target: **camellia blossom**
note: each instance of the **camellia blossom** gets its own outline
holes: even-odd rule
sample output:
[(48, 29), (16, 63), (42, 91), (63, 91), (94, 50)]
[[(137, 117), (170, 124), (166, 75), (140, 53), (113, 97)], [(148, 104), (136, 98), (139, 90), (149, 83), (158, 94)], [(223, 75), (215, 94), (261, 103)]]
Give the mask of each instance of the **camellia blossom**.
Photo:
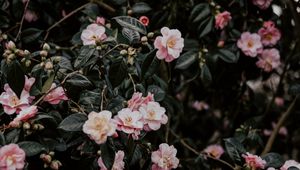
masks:
[(173, 145), (169, 146), (168, 144), (164, 143), (163, 143), (159, 145), (159, 149), (156, 151), (152, 152), (151, 157), (152, 162), (154, 163), (152, 166), (152, 170), (168, 170), (177, 168), (179, 163), (179, 159), (176, 157), (177, 151), (177, 150)]
[(296, 168), (300, 169), (300, 164), (294, 160), (287, 160), (284, 164), (280, 169), (281, 170), (287, 170), (292, 167), (296, 167)]
[(243, 32), (241, 36), (237, 43), (237, 46), (242, 50), (244, 54), (251, 57), (255, 57), (262, 52), (263, 48), (261, 41), (261, 37), (257, 34), (255, 33), (251, 34), (250, 32)]
[(263, 45), (268, 46), (272, 46), (276, 44), (279, 40), (281, 38), (281, 34), (279, 30), (275, 27), (275, 24), (271, 21), (266, 21), (268, 22), (264, 22), (263, 27), (259, 29), (258, 33), (261, 37), (261, 41)]
[(103, 17), (97, 17), (95, 23), (99, 25), (105, 25), (105, 18)]
[(166, 114), (164, 113), (166, 112), (165, 108), (161, 107), (159, 103), (155, 102), (150, 102), (147, 104), (145, 104), (141, 106), (139, 110), (142, 115), (143, 115), (144, 125), (144, 130), (149, 131), (154, 130), (158, 130), (161, 126), (161, 124), (166, 124), (168, 120), (168, 118)]
[(266, 164), (266, 161), (264, 160), (260, 157), (256, 155), (251, 154), (247, 152), (247, 153), (242, 155), (243, 158), (245, 159), (246, 165), (254, 170), (260, 169), (264, 169)]
[(262, 54), (259, 57), (259, 61), (256, 62), (257, 67), (262, 68), (265, 72), (269, 72), (277, 68), (280, 64), (280, 55), (278, 50), (274, 48), (270, 49), (267, 49), (263, 50)]
[[(56, 87), (56, 84), (54, 83), (52, 83), (51, 88), (50, 88), (50, 92), (45, 96), (43, 100), (49, 102), (51, 104), (57, 104), (62, 100), (68, 100), (68, 98), (65, 94), (64, 89), (61, 87)], [(55, 89), (53, 90), (51, 90), (51, 89)]]
[[(123, 161), (125, 153), (124, 155), (124, 152), (119, 150), (115, 155), (114, 162), (112, 168), (112, 170), (123, 170), (125, 167), (125, 162)], [(98, 164), (100, 168), (100, 170), (107, 170), (107, 169), (101, 157), (99, 157), (98, 162)]]
[(192, 104), (192, 108), (196, 109), (197, 111), (208, 110), (209, 109), (209, 105), (204, 101), (194, 101)]
[[(283, 136), (287, 136), (288, 135), (288, 131), (286, 127), (284, 126), (280, 127), (280, 128), (278, 132), (278, 134), (279, 134)], [(266, 136), (270, 136), (272, 132), (272, 130), (265, 129), (263, 132), (264, 135)], [(272, 128), (275, 129), (276, 125), (276, 123), (274, 122), (272, 122)]]
[(117, 130), (122, 131), (125, 133), (134, 135), (133, 136), (133, 138), (137, 139), (140, 132), (143, 128), (142, 115), (141, 113), (137, 111), (133, 111), (129, 108), (125, 108), (121, 110), (120, 110), (116, 116), (115, 115), (114, 120), (116, 120), (117, 126)]
[(146, 16), (141, 16), (139, 19), (139, 20), (144, 26), (148, 26), (149, 22), (149, 18)]
[(133, 110), (138, 110), (139, 108), (142, 104), (146, 104), (151, 101), (154, 101), (154, 97), (153, 94), (149, 93), (148, 94), (145, 98), (144, 96), (143, 98), (142, 93), (138, 92), (135, 92), (130, 100), (128, 100), (127, 105), (128, 103), (128, 108), (132, 109)]
[(21, 110), (17, 116), (10, 124), (12, 126), (17, 125), (21, 122), (25, 122), (36, 115), (38, 111), (37, 106), (31, 106), (29, 107), (28, 107), (24, 109)]
[(37, 14), (35, 12), (31, 10), (29, 10), (27, 9), (25, 13), (24, 18), (27, 22), (32, 22), (37, 20), (38, 18)]
[(214, 144), (216, 145), (210, 145), (204, 149), (204, 152), (216, 158), (220, 158), (221, 156), (224, 152), (224, 150), (222, 146), (218, 145)]
[(223, 29), (224, 27), (228, 25), (229, 22), (232, 18), (230, 12), (226, 11), (225, 11), (221, 13), (218, 13), (215, 17), (215, 28), (219, 29)]
[(267, 9), (270, 5), (272, 1), (273, 0), (252, 0), (253, 4), (257, 6), (261, 9), (263, 10)]
[(175, 29), (170, 29), (166, 27), (161, 28), (161, 32), (163, 36), (159, 36), (155, 38), (154, 44), (155, 48), (159, 50), (157, 52), (156, 54), (157, 58), (161, 60), (163, 59), (167, 62), (170, 62), (179, 57), (182, 50), (184, 46), (184, 40), (181, 36), (181, 32), (179, 30)]
[(101, 25), (95, 23), (87, 26), (87, 28), (83, 30), (81, 36), (81, 40), (83, 41), (83, 45), (96, 45), (97, 42), (101, 42), (105, 40), (107, 37), (107, 35), (105, 33), (105, 27)]
[(94, 111), (90, 113), (89, 112), (88, 119), (84, 124), (83, 127), (83, 132), (87, 134), (93, 140), (98, 144), (102, 144), (106, 142), (108, 136), (111, 136), (115, 134), (116, 132), (116, 126), (115, 122), (111, 119), (112, 117), (112, 113), (109, 111), (105, 110), (98, 113), (94, 112)]
[(21, 170), (24, 168), (25, 162), (25, 155), (26, 157), (24, 150), (23, 150), (16, 144), (7, 144), (9, 145), (5, 145), (0, 148), (0, 169), (3, 170)]

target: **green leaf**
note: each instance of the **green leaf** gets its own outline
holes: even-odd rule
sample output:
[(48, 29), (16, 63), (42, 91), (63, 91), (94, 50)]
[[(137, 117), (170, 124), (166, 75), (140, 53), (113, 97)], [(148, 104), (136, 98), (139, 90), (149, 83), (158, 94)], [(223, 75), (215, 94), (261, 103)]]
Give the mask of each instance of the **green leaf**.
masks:
[(44, 31), (36, 28), (29, 28), (25, 30), (24, 30), (21, 35), (21, 38), (24, 43), (30, 43), (38, 40), (43, 32)]
[(142, 68), (143, 70), (143, 68), (146, 69), (148, 70), (146, 71), (143, 78), (146, 79), (147, 79), (159, 70), (160, 62), (160, 60), (156, 57), (154, 57), (152, 61), (151, 62), (151, 63), (148, 68), (144, 68), (144, 62)]
[(206, 84), (210, 84), (212, 80), (212, 76), (210, 71), (207, 65), (205, 64), (204, 64), (201, 69), (201, 78), (203, 83)]
[(74, 65), (75, 68), (79, 68), (84, 66), (90, 58), (91, 58), (95, 51), (96, 50), (94, 46), (90, 45), (91, 46), (82, 46), (80, 50), (79, 56), (76, 59)]
[(300, 169), (294, 166), (292, 166), (287, 169), (288, 170), (298, 170)]
[(176, 69), (178, 69), (183, 70), (187, 68), (197, 60), (197, 57), (198, 53), (194, 51), (189, 51), (185, 53), (179, 57), (176, 63), (175, 68)]
[(73, 114), (67, 117), (59, 124), (58, 128), (61, 129), (65, 130), (66, 131), (81, 131), (82, 129), (83, 124), (84, 124), (87, 119), (87, 116), (84, 114), (80, 113), (77, 113)]
[(131, 29), (127, 28), (124, 27), (122, 30), (122, 35), (129, 40), (130, 44), (139, 42), (140, 40), (140, 36), (139, 32), (136, 31)]
[(143, 2), (138, 2), (134, 4), (131, 9), (132, 9), (133, 13), (138, 14), (142, 14), (150, 12), (152, 9), (147, 3)]
[(156, 50), (153, 50), (148, 53), (146, 55), (141, 67), (141, 73), (142, 77), (143, 77), (149, 68), (149, 67), (153, 60), (155, 56), (156, 52)]
[(146, 28), (140, 21), (135, 18), (128, 16), (120, 16), (112, 18), (123, 27), (132, 29), (133, 30), (137, 31), (145, 35), (146, 33), (147, 35), (147, 31)]
[(155, 101), (162, 101), (165, 97), (166, 94), (164, 90), (163, 90), (159, 87), (155, 85), (150, 85), (147, 90), (147, 92), (152, 92), (150, 93), (154, 94)]
[(261, 156), (263, 157), (261, 158), (267, 162), (266, 167), (267, 169), (267, 167), (271, 167), (276, 168), (276, 169), (281, 167), (284, 163), (284, 158), (283, 160), (282, 156), (277, 153), (266, 153), (268, 154)]
[(112, 166), (114, 161), (115, 155), (115, 154), (114, 150), (110, 147), (108, 143), (103, 143), (105, 144), (102, 144), (100, 149), (101, 151), (101, 157), (103, 161), (103, 162), (107, 168), (107, 169), (111, 169)]
[(239, 57), (229, 50), (227, 49), (219, 49), (218, 52), (219, 53), (215, 55), (219, 56), (217, 57), (220, 58), (224, 61), (228, 63), (236, 63), (238, 61)]
[(13, 129), (13, 130), (7, 133), (5, 137), (6, 137), (6, 142), (9, 143), (16, 143), (18, 142), (21, 130), (19, 129)]
[(20, 97), (22, 91), (25, 83), (25, 76), (20, 64), (17, 60), (15, 60), (8, 64), (7, 77), (7, 81), (10, 87), (16, 94), (16, 95)]
[(290, 86), (288, 90), (288, 93), (291, 95), (296, 95), (300, 93), (300, 84), (294, 84), (290, 85)]
[(90, 87), (93, 85), (91, 81), (85, 76), (81, 74), (75, 74), (71, 76), (70, 77), (70, 78), (65, 82), (74, 86), (85, 88)]
[(110, 82), (114, 88), (115, 87), (118, 86), (124, 79), (127, 75), (127, 65), (122, 58), (120, 58), (113, 62), (109, 69), (109, 77), (108, 77)]
[(225, 143), (225, 147), (227, 152), (231, 159), (235, 162), (241, 162), (241, 157), (240, 155), (246, 152), (245, 148), (244, 147), (239, 141), (234, 138), (226, 138), (228, 139), (224, 139)]
[(2, 132), (0, 132), (0, 146), (2, 146), (6, 144), (5, 139), (5, 138)]
[(197, 5), (193, 8), (193, 9), (189, 18), (190, 22), (192, 20), (193, 23), (197, 22), (203, 19), (209, 15), (210, 13), (210, 9), (208, 4), (206, 3), (201, 3)]
[(44, 84), (42, 88), (42, 93), (47, 93), (48, 91), (51, 87), (54, 80), (55, 75), (56, 74), (52, 73), (51, 74), (48, 78)]
[(17, 144), (25, 151), (25, 152), (28, 157), (36, 155), (42, 151), (47, 149), (42, 145), (39, 143), (32, 141), (24, 141)]
[(210, 17), (208, 18), (202, 22), (200, 26), (198, 27), (199, 33), (200, 31), (199, 38), (201, 38), (203, 37), (212, 31), (214, 24), (214, 18), (212, 17)]

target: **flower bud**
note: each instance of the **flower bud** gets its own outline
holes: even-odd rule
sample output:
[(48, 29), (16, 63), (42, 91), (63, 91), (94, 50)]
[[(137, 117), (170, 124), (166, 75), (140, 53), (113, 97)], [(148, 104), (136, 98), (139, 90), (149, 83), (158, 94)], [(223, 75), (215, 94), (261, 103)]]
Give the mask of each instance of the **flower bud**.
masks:
[(133, 13), (133, 11), (132, 10), (128, 10), (127, 13), (130, 17)]
[(42, 67), (46, 66), (45, 65), (45, 62), (41, 62), (40, 65)]
[(25, 122), (23, 125), (23, 129), (27, 130), (30, 129), (31, 126), (30, 125), (28, 122)]
[(51, 162), (50, 167), (50, 168), (54, 170), (58, 170), (62, 165), (60, 161), (56, 160), (55, 160)]
[(45, 68), (46, 69), (48, 70), (53, 69), (53, 65), (52, 62), (48, 61), (47, 63), (46, 61)]
[(46, 156), (42, 159), (44, 162), (49, 164), (52, 160), (52, 157), (49, 155), (44, 155)]
[(104, 25), (108, 28), (111, 28), (111, 24), (109, 23), (108, 23)]
[(101, 150), (98, 150), (97, 152), (97, 156), (98, 154), (100, 157), (101, 153)]
[(208, 49), (204, 48), (203, 47), (202, 52), (207, 53), (208, 51)]
[(143, 43), (147, 43), (148, 39), (146, 36), (143, 36), (141, 39), (142, 44)]
[(6, 45), (6, 48), (13, 51), (14, 49), (15, 51), (16, 46), (14, 42), (13, 41), (9, 41)]
[(38, 128), (39, 128), (37, 124), (34, 124), (33, 126), (33, 130), (38, 130)]
[(31, 63), (31, 61), (30, 60), (26, 60), (25, 65), (26, 67), (30, 67)]
[(46, 42), (43, 46), (43, 50), (48, 51), (50, 50), (50, 47)]
[(50, 151), (49, 154), (49, 155), (53, 157), (55, 154), (55, 152), (54, 151)]
[(2, 34), (2, 37), (5, 41), (8, 37), (7, 36), (7, 34)]
[(102, 50), (102, 47), (101, 46), (97, 46), (96, 49), (97, 50)]
[(153, 38), (154, 37), (154, 33), (153, 32), (149, 32), (147, 35), (148, 38)]
[(10, 60), (16, 59), (15, 58), (15, 54), (11, 54), (9, 55), (8, 55), (7, 59)]
[(30, 54), (31, 53), (27, 50), (24, 50), (24, 54), (25, 56), (29, 56)]
[(25, 54), (23, 50), (17, 49), (15, 52), (18, 56), (23, 57), (25, 56)]
[(26, 58), (22, 58), (21, 62), (24, 63), (26, 60)]
[(218, 41), (218, 42), (217, 46), (221, 48), (224, 47), (224, 42), (225, 41), (222, 40)]
[(40, 51), (40, 56), (45, 57), (46, 57), (48, 56), (48, 52), (44, 50)]
[(38, 130), (43, 130), (45, 127), (41, 124), (37, 124), (38, 126)]
[(127, 50), (124, 50), (124, 49), (120, 51), (120, 54), (124, 56), (128, 54)]
[(61, 56), (55, 56), (53, 60), (53, 63), (59, 63), (61, 60)]
[(40, 154), (40, 159), (45, 159), (43, 158), (47, 155), (44, 153), (42, 154)]

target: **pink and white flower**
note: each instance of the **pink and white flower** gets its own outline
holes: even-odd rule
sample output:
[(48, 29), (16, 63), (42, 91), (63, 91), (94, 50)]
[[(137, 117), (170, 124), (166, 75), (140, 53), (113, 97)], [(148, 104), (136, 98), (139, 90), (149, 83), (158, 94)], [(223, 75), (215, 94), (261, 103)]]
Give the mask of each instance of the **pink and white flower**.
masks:
[(105, 27), (101, 25), (95, 23), (87, 26), (87, 28), (83, 30), (81, 36), (81, 40), (83, 41), (83, 45), (96, 45), (96, 43), (104, 41), (107, 37), (107, 35), (105, 33)]
[(103, 17), (97, 17), (95, 23), (99, 25), (105, 25), (105, 18)]
[(266, 161), (264, 160), (260, 157), (247, 152), (247, 153), (242, 155), (242, 156), (245, 160), (247, 166), (252, 169), (255, 170), (260, 169), (264, 169), (266, 164)]
[[(287, 136), (288, 135), (288, 131), (286, 127), (284, 126), (280, 127), (280, 128), (278, 132), (278, 134), (282, 135), (283, 136)], [(264, 135), (266, 136), (270, 136), (272, 134), (272, 130), (265, 129), (263, 132)], [(272, 122), (272, 128), (275, 129), (276, 125), (276, 123), (274, 122)]]
[(26, 157), (24, 150), (23, 150), (16, 144), (9, 144), (0, 148), (0, 169), (3, 170), (21, 170), (24, 168), (25, 164), (25, 155)]
[(179, 30), (175, 29), (170, 29), (166, 27), (163, 27), (161, 30), (162, 36), (159, 36), (155, 38), (154, 45), (157, 50), (158, 48), (156, 55), (158, 59), (163, 60), (163, 58), (166, 62), (170, 62), (179, 57), (182, 50), (184, 46), (184, 40), (181, 36), (181, 32)]
[(152, 170), (168, 170), (177, 168), (179, 163), (179, 159), (176, 157), (177, 151), (177, 150), (173, 145), (169, 146), (168, 144), (164, 143), (163, 143), (159, 145), (159, 149), (156, 151), (152, 152), (151, 157), (152, 162), (154, 163), (152, 166)]
[(279, 30), (275, 27), (275, 24), (271, 21), (267, 21), (266, 23), (265, 21), (263, 27), (259, 29), (258, 33), (261, 37), (261, 41), (264, 46), (272, 46), (276, 44), (280, 39), (281, 38), (281, 34)]
[(209, 109), (209, 105), (204, 101), (194, 101), (192, 104), (192, 108), (196, 109), (197, 111), (208, 110)]
[(144, 26), (148, 26), (149, 24), (149, 18), (146, 16), (141, 16), (139, 19), (139, 20)]
[(215, 28), (219, 29), (223, 29), (224, 27), (228, 25), (229, 22), (232, 18), (230, 12), (226, 11), (225, 11), (221, 13), (218, 13), (215, 17)]
[(295, 167), (299, 169), (300, 169), (300, 164), (294, 160), (287, 160), (284, 164), (280, 169), (281, 170), (287, 170), (291, 167)]
[(136, 111), (132, 111), (132, 110), (128, 108), (123, 108), (125, 109), (120, 110), (116, 116), (115, 115), (114, 120), (116, 120), (117, 126), (117, 130), (122, 131), (125, 133), (134, 135), (133, 136), (133, 138), (137, 139), (140, 132), (143, 128), (142, 114), (140, 112)]
[(11, 122), (10, 121), (10, 125), (14, 127), (15, 126), (16, 126), (21, 122), (25, 122), (31, 118), (35, 117), (35, 115), (36, 115), (38, 111), (37, 106), (31, 106), (29, 107), (28, 107), (24, 109), (21, 110), (15, 119)]
[(98, 144), (102, 144), (106, 142), (108, 136), (111, 136), (115, 134), (116, 132), (116, 125), (112, 118), (112, 113), (109, 111), (105, 110), (98, 113), (94, 112), (94, 111), (90, 113), (89, 112), (88, 119), (84, 124), (83, 127), (83, 132), (87, 134), (93, 140)]
[(222, 146), (216, 144), (214, 145), (210, 145), (204, 149), (204, 152), (216, 158), (220, 158), (221, 156), (224, 152), (224, 150)]
[(250, 32), (243, 32), (241, 36), (237, 43), (237, 46), (242, 50), (244, 54), (251, 57), (255, 57), (262, 52), (263, 48), (261, 41), (261, 37), (257, 34), (255, 33), (251, 34)]
[(143, 98), (142, 93), (138, 92), (135, 92), (130, 100), (128, 100), (127, 105), (128, 103), (128, 108), (132, 109), (133, 110), (138, 110), (139, 108), (142, 104), (146, 104), (151, 101), (154, 101), (154, 97), (153, 94), (149, 93), (148, 94), (145, 98), (144, 96)]
[(257, 6), (261, 9), (263, 10), (267, 9), (270, 5), (272, 1), (273, 0), (252, 0), (253, 4)]
[(28, 22), (32, 22), (38, 20), (38, 16), (37, 16), (36, 12), (35, 12), (31, 10), (26, 10), (24, 17), (24, 19)]
[[(115, 155), (114, 162), (112, 168), (112, 170), (123, 170), (125, 168), (125, 164), (124, 159), (123, 161), (125, 155), (124, 152), (119, 150)], [(107, 169), (101, 157), (99, 157), (98, 162), (98, 164), (100, 168), (100, 170), (107, 170)]]
[[(56, 87), (56, 84), (54, 83), (52, 83), (50, 90), (50, 92), (45, 96), (43, 100), (49, 102), (51, 104), (57, 104), (61, 101), (64, 100), (68, 100), (68, 98), (65, 94), (65, 92), (63, 88), (61, 87)], [(52, 90), (53, 89), (55, 90)]]
[(166, 112), (165, 108), (161, 107), (159, 103), (155, 102), (150, 102), (147, 104), (145, 104), (141, 106), (139, 110), (142, 115), (143, 115), (144, 125), (144, 130), (149, 131), (154, 130), (158, 130), (161, 126), (161, 124), (166, 124), (168, 120), (168, 118), (166, 114), (164, 113)]
[(259, 57), (259, 61), (256, 62), (257, 67), (262, 68), (265, 72), (269, 72), (278, 67), (279, 67), (280, 63), (280, 55), (278, 50), (274, 48), (270, 49), (267, 49), (263, 50), (262, 54)]

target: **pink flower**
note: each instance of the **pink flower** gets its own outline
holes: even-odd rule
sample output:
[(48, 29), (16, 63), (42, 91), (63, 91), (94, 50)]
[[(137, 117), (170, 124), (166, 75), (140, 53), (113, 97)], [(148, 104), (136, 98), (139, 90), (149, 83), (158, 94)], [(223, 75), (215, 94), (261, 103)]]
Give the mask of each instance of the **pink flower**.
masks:
[(25, 152), (16, 144), (9, 144), (0, 148), (0, 169), (3, 170), (21, 170), (24, 168), (25, 162)]
[[(112, 170), (123, 170), (125, 168), (125, 164), (123, 160), (124, 159), (124, 155), (125, 155), (123, 151), (118, 151), (115, 155), (114, 162), (112, 168)], [(107, 169), (101, 157), (99, 157), (98, 162), (98, 164), (100, 168), (100, 170), (107, 170)]]
[(159, 145), (159, 149), (156, 151), (152, 152), (151, 159), (154, 164), (152, 166), (152, 170), (168, 170), (177, 168), (179, 163), (179, 159), (177, 157), (176, 158), (177, 150), (173, 145), (169, 146), (168, 144), (164, 143), (163, 143)]
[(268, 22), (264, 22), (264, 26), (263, 27), (259, 29), (258, 33), (261, 37), (261, 41), (264, 46), (272, 46), (276, 44), (279, 40), (281, 38), (281, 34), (279, 30), (275, 27), (273, 22), (271, 21), (266, 21)]
[(280, 169), (281, 170), (287, 170), (291, 167), (295, 167), (299, 169), (300, 169), (300, 164), (297, 162), (293, 160), (287, 160), (284, 164)]
[(204, 152), (216, 158), (220, 158), (221, 156), (224, 152), (224, 150), (222, 146), (218, 145), (210, 145), (204, 149)]
[(224, 27), (228, 25), (229, 22), (232, 18), (230, 12), (226, 11), (225, 11), (221, 13), (218, 13), (215, 17), (215, 28), (219, 29), (223, 29)]
[(253, 4), (257, 6), (261, 9), (263, 10), (267, 9), (270, 5), (272, 1), (273, 0), (252, 0)]
[(95, 23), (99, 25), (105, 25), (105, 18), (103, 17), (97, 17)]
[(266, 161), (264, 160), (260, 157), (256, 155), (251, 154), (247, 152), (246, 155), (244, 153), (242, 156), (245, 160), (246, 164), (248, 167), (253, 169), (254, 170), (260, 169), (264, 169), (265, 165), (266, 165)]
[(21, 122), (25, 122), (31, 118), (35, 116), (38, 111), (37, 106), (32, 106), (25, 108), (21, 110), (15, 119), (11, 122), (10, 121), (10, 125), (14, 127), (14, 125), (18, 125)]
[[(283, 136), (287, 136), (288, 135), (288, 131), (286, 127), (282, 126), (283, 127), (280, 127), (278, 134), (279, 134)], [(272, 132), (272, 130), (265, 129), (263, 132), (265, 136), (270, 136)], [(275, 129), (276, 125), (276, 123), (274, 122), (272, 122), (272, 128)]]
[(120, 111), (117, 113), (119, 114), (114, 117), (114, 121), (115, 119), (117, 123), (117, 130), (122, 131), (125, 133), (130, 134), (132, 134), (135, 139), (137, 139), (139, 134), (143, 127), (142, 116), (142, 115), (140, 112), (136, 111), (132, 111), (132, 110), (128, 108), (125, 108)]
[(185, 39), (181, 38), (181, 33), (179, 30), (175, 29), (170, 29), (166, 27), (162, 27), (161, 32), (163, 36), (160, 36), (156, 37), (154, 44), (155, 48), (159, 50), (157, 52), (156, 54), (157, 58), (161, 60), (163, 59), (167, 62), (170, 62), (179, 57), (180, 53), (181, 53), (184, 46), (184, 40)]
[(198, 111), (204, 110), (208, 110), (209, 108), (209, 106), (206, 102), (202, 101), (194, 101), (194, 104), (193, 102), (192, 107)]
[(246, 55), (251, 57), (255, 57), (262, 52), (263, 47), (261, 42), (261, 38), (258, 34), (254, 33), (252, 34), (249, 32), (244, 32), (243, 34), (242, 32), (241, 38), (238, 40), (237, 45), (243, 52)]
[(30, 91), (30, 90), (35, 81), (35, 78), (34, 77), (28, 78), (25, 74), (25, 79), (24, 90), (28, 91), (29, 93)]
[(54, 83), (52, 83), (52, 85), (50, 89), (54, 89), (55, 90), (51, 90), (50, 93), (49, 93), (45, 96), (43, 100), (49, 102), (51, 104), (57, 104), (62, 100), (68, 100), (68, 98), (65, 94), (64, 89), (61, 87), (56, 87), (56, 84)]
[(89, 137), (93, 140), (98, 144), (101, 144), (106, 142), (108, 136), (111, 136), (115, 134), (116, 132), (116, 126), (115, 122), (111, 119), (112, 115), (113, 114), (109, 111), (105, 110), (98, 113), (94, 112), (89, 113), (88, 118), (88, 120), (84, 123), (83, 128), (83, 132), (89, 135)]
[(262, 68), (265, 72), (269, 72), (277, 68), (280, 64), (280, 58), (279, 51), (277, 49), (273, 48), (271, 49), (267, 49), (263, 50), (262, 54), (259, 57), (259, 61), (256, 62), (257, 67)]
[(142, 93), (138, 92), (135, 92), (132, 97), (127, 103), (128, 104), (128, 108), (132, 109), (133, 110), (138, 110), (139, 108), (142, 104), (146, 104), (151, 101), (154, 101), (154, 97), (153, 94), (149, 93), (148, 94), (145, 98), (144, 96), (143, 98)]
[(24, 17), (27, 22), (32, 22), (37, 20), (38, 18), (37, 14), (33, 11), (27, 9), (25, 13), (25, 16)]
[(283, 106), (284, 104), (284, 99), (281, 97), (276, 97), (274, 103), (279, 107)]
[(24, 90), (22, 92), (20, 96), (20, 98), (17, 96), (9, 86), (8, 84), (5, 84), (4, 87), (5, 92), (2, 92), (1, 96), (0, 94), (0, 102), (5, 110), (3, 111), (9, 115), (10, 115), (16, 112), (18, 113), (20, 110), (29, 106), (29, 102), (30, 96), (28, 91)]
[(144, 26), (148, 26), (149, 22), (149, 18), (146, 16), (141, 16), (139, 19), (139, 20)]
[(83, 30), (81, 36), (81, 40), (83, 41), (83, 45), (96, 45), (96, 43), (104, 41), (107, 37), (107, 35), (105, 33), (105, 27), (102, 26), (94, 23), (87, 26), (87, 28)]
[(168, 118), (166, 114), (164, 113), (166, 112), (165, 108), (161, 107), (159, 103), (155, 102), (150, 102), (147, 104), (145, 104), (141, 106), (139, 110), (142, 115), (143, 115), (144, 125), (144, 130), (149, 131), (154, 130), (158, 130), (161, 126), (161, 124), (166, 124), (168, 120)]

